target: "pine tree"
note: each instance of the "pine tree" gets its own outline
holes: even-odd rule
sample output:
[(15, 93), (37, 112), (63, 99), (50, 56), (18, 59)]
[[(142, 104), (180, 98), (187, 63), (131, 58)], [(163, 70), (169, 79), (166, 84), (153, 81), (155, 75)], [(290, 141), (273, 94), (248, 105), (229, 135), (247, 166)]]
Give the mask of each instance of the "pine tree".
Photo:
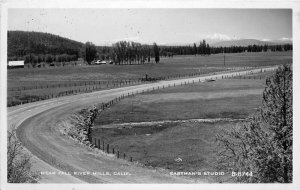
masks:
[(194, 42), (193, 49), (193, 54), (196, 55), (197, 53), (197, 47), (195, 43)]
[(155, 42), (153, 45), (153, 49), (155, 58), (155, 62), (158, 63), (160, 61), (159, 52), (159, 48)]
[(276, 144), (276, 150), (283, 160), (280, 160), (282, 168), (278, 171), (281, 176), (286, 183), (291, 181), (292, 172), (292, 145), (293, 125), (292, 94), (293, 96), (292, 83), (292, 72), (291, 68), (285, 65), (285, 66), (279, 68), (276, 73), (272, 77), (267, 79), (266, 84), (267, 86), (263, 94), (263, 103), (262, 116), (264, 121), (269, 124), (269, 129), (273, 135), (274, 142), (272, 142)]
[(96, 58), (97, 50), (95, 45), (91, 42), (87, 42), (85, 45), (85, 59), (88, 63), (89, 64)]
[(238, 171), (252, 171), (254, 176), (250, 177), (246, 176), (239, 178), (234, 178), (238, 181), (243, 182), (258, 182), (269, 183), (273, 182), (288, 183), (292, 183), (292, 153), (293, 143), (292, 98), (292, 71), (290, 67), (286, 65), (284, 65), (277, 70), (275, 74), (266, 80), (266, 87), (263, 93), (263, 104), (260, 113), (248, 118), (248, 122), (242, 126), (223, 131), (217, 135), (217, 140), (221, 146), (221, 150), (219, 153), (219, 168), (226, 169), (230, 169)]

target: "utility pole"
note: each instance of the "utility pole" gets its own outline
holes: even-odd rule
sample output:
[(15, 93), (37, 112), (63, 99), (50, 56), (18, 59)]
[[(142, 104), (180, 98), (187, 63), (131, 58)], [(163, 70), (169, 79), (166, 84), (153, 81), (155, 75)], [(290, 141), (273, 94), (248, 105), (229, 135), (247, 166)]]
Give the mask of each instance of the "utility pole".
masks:
[(29, 58), (29, 63), (27, 64), (31, 64), (32, 61), (30, 48), (29, 33), (29, 21), (27, 21), (27, 43), (28, 47), (26, 48), (28, 48)]
[(224, 62), (224, 67), (225, 65), (225, 51), (223, 50)]

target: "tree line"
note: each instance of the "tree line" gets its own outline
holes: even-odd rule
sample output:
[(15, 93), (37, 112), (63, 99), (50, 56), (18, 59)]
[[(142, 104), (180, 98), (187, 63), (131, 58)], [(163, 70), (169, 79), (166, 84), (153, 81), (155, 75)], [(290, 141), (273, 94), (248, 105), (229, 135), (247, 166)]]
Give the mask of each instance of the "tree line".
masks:
[(161, 46), (161, 55), (167, 57), (171, 57), (174, 55), (198, 55), (196, 54), (203, 55), (210, 55), (212, 51), (212, 47), (204, 40), (203, 41), (202, 40), (198, 46), (194, 42), (193, 46), (187, 45), (189, 46)]
[(153, 57), (154, 57), (156, 63), (158, 63), (160, 59), (160, 49), (156, 43), (152, 45), (143, 45), (140, 43), (133, 42), (129, 41), (120, 41), (109, 47), (106, 46), (102, 47), (96, 47), (93, 43), (89, 42), (88, 41), (85, 45), (85, 52), (83, 53), (86, 61), (87, 61), (90, 65), (93, 60), (97, 59), (104, 60), (112, 60), (115, 64), (119, 65), (128, 64), (128, 65), (135, 64), (143, 64), (147, 62), (150, 62), (152, 56)]
[(43, 62), (50, 64), (54, 62), (64, 62), (75, 61), (80, 57), (89, 63), (96, 59), (101, 60), (112, 60), (116, 65), (131, 64), (144, 64), (148, 62), (153, 58), (157, 64), (162, 56), (167, 57), (171, 57), (174, 55), (201, 55), (205, 56), (210, 54), (227, 53), (255, 52), (278, 51), (288, 51), (293, 49), (292, 44), (276, 45), (256, 45), (242, 46), (220, 47), (216, 47), (210, 46), (204, 39), (198, 44), (183, 46), (159, 46), (155, 43), (151, 45), (147, 45), (135, 42), (125, 41), (120, 41), (110, 46), (97, 46), (90, 42), (85, 43), (85, 44), (55, 35), (46, 33), (36, 32), (14, 31), (8, 31), (8, 61), (19, 60), (25, 60), (25, 63), (31, 63), (34, 65)]
[[(73, 55), (63, 54), (58, 55), (44, 54), (46, 55), (41, 54), (37, 55), (33, 54), (28, 54), (23, 57), (24, 59), (25, 64), (30, 63), (36, 64), (44, 62), (50, 64), (54, 62), (60, 62), (58, 63), (65, 62), (75, 61), (78, 59), (77, 55)], [(8, 61), (17, 61), (18, 59), (18, 57), (13, 57), (8, 59), (10, 60)]]
[(150, 62), (151, 51), (151, 47), (148, 45), (142, 45), (139, 43), (133, 42), (122, 41), (115, 43), (112, 47), (113, 52), (112, 59), (118, 64), (130, 64), (137, 63), (137, 64), (141, 63), (141, 64), (146, 62), (146, 61)]
[(253, 45), (243, 46), (217, 47), (213, 47), (208, 44), (204, 39), (198, 46), (197, 46), (195, 42), (192, 47), (191, 45), (185, 46), (161, 46), (161, 55), (166, 57), (170, 57), (174, 55), (206, 55), (222, 53), (233, 53), (252, 52), (257, 52), (278, 51), (288, 51), (293, 50), (293, 45), (291, 44), (275, 45)]
[(211, 51), (213, 54), (222, 53), (234, 53), (251, 52), (261, 52), (274, 51), (272, 52), (279, 51), (288, 51), (293, 50), (293, 46), (292, 44), (274, 45), (270, 45), (264, 44), (266, 45), (256, 45), (240, 46), (222, 47), (213, 47), (212, 46)]

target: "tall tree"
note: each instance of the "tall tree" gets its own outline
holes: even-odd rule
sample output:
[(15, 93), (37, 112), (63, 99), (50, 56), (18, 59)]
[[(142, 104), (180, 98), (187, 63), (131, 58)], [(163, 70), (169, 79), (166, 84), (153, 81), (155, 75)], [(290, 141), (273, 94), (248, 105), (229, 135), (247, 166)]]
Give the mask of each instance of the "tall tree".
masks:
[(157, 63), (161, 60), (160, 59), (159, 55), (160, 57), (159, 52), (159, 48), (156, 43), (153, 44), (153, 48), (155, 60), (156, 64)]
[(96, 58), (97, 52), (96, 46), (91, 42), (86, 42), (85, 45), (85, 60), (89, 63), (87, 64), (91, 64), (92, 61)]
[(292, 72), (291, 68), (287, 66), (284, 66), (279, 68), (275, 75), (267, 79), (266, 84), (267, 86), (263, 94), (263, 102), (262, 117), (265, 122), (269, 124), (268, 128), (272, 132), (273, 143), (275, 143), (276, 151), (280, 157), (280, 163), (281, 167), (278, 169), (278, 173), (282, 179), (277, 179), (287, 183), (291, 181), (292, 171), (292, 146), (293, 124), (293, 120), (292, 97), (293, 93), (292, 86)]
[(293, 112), (292, 107), (292, 71), (290, 67), (285, 65), (279, 68), (274, 75), (266, 80), (266, 87), (263, 94), (263, 105), (259, 113), (249, 118), (247, 123), (240, 127), (233, 128), (230, 130), (225, 130), (217, 135), (217, 139), (220, 144), (222, 149), (219, 153), (219, 165), (220, 169), (230, 168), (235, 171), (240, 171), (253, 172), (253, 176), (243, 176), (235, 179), (242, 182), (258, 182), (269, 183), (273, 182), (288, 183), (292, 182), (293, 174), (292, 175), (293, 166), (292, 168), (293, 130), (293, 123), (292, 116)]
[(193, 52), (195, 56), (197, 53), (197, 47), (195, 43), (194, 43), (193, 48)]

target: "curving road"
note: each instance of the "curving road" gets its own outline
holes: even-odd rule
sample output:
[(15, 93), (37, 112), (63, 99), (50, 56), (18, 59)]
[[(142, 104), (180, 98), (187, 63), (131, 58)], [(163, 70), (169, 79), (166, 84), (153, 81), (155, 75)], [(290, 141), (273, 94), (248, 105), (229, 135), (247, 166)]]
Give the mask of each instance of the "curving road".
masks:
[[(89, 105), (108, 102), (113, 99), (129, 93), (140, 93), (144, 91), (188, 83), (203, 81), (207, 79), (220, 79), (225, 76), (239, 75), (260, 72), (261, 68), (244, 71), (241, 71), (191, 78), (168, 81), (162, 81), (155, 83), (145, 84), (101, 91), (58, 98), (8, 108), (8, 129), (17, 128), (17, 136), (26, 149), (32, 153), (34, 161), (34, 169), (43, 172), (41, 183), (192, 183), (200, 181), (194, 181), (188, 178), (171, 176), (168, 171), (160, 169), (158, 170), (146, 168), (135, 163), (130, 163), (106, 154), (98, 150), (91, 150), (84, 146), (60, 134), (57, 130), (57, 123), (70, 114), (75, 112)], [(263, 68), (267, 71), (276, 69), (277, 67)], [(86, 172), (99, 172), (92, 175)], [(66, 173), (68, 171), (73, 173)]]

